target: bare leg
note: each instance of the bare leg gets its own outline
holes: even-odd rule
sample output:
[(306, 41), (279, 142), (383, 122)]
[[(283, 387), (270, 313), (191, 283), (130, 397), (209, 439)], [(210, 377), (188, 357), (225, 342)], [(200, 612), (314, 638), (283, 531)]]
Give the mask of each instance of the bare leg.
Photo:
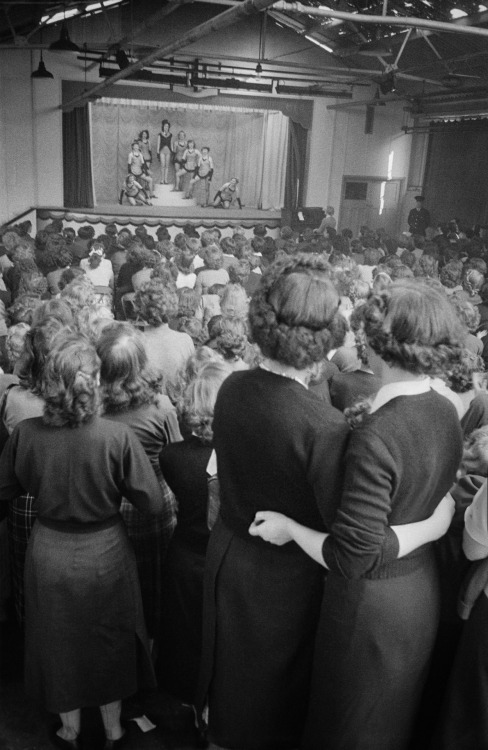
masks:
[(161, 177), (160, 184), (164, 184), (164, 153), (161, 151), (159, 154), (159, 158), (161, 169)]
[(186, 197), (188, 198), (192, 198), (193, 196), (194, 186), (200, 179), (198, 175), (190, 179), (188, 191)]
[(100, 706), (100, 710), (107, 740), (118, 740), (123, 736), (124, 732), (120, 722), (121, 712), (121, 701), (117, 701)]
[(62, 726), (57, 732), (57, 735), (61, 738), (68, 741), (76, 739), (80, 732), (81, 710), (79, 709), (72, 710), (72, 711), (60, 714)]

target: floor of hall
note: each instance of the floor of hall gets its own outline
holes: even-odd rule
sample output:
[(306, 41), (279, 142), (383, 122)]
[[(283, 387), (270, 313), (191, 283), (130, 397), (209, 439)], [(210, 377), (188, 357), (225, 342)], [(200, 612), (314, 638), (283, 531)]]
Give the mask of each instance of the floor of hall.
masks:
[[(9, 616), (8, 621), (0, 624), (0, 750), (54, 750), (48, 736), (49, 729), (56, 721), (56, 717), (43, 710), (26, 695), (23, 682), (22, 635), (13, 618)], [(183, 706), (166, 694), (155, 692), (124, 702), (123, 713), (127, 729), (127, 740), (124, 744), (124, 750), (192, 750), (199, 746), (193, 723), (193, 713), (190, 708)], [(104, 733), (98, 709), (84, 709), (82, 713), (82, 750), (102, 750), (104, 745)], [(145, 714), (156, 727), (143, 734), (131, 717)]]

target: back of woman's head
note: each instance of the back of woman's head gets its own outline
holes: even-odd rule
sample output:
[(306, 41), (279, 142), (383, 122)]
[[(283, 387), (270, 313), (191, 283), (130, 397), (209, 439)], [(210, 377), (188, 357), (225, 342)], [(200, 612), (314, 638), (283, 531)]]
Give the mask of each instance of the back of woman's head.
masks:
[(440, 276), (440, 282), (447, 288), (454, 288), (460, 284), (462, 276), (463, 266), (461, 262), (456, 260), (451, 260), (441, 269)]
[(94, 269), (98, 267), (101, 263), (105, 253), (105, 249), (102, 243), (95, 241), (92, 245), (90, 249), (89, 256), (88, 260), (90, 268)]
[(194, 317), (200, 302), (201, 297), (195, 290), (187, 287), (183, 287), (177, 290), (178, 300), (178, 316), (185, 317)]
[(247, 317), (249, 306), (247, 295), (243, 287), (239, 284), (233, 283), (229, 283), (224, 288), (220, 304), (222, 315), (228, 318), (235, 318), (246, 319)]
[(67, 302), (71, 308), (74, 314), (81, 310), (83, 307), (93, 305), (96, 297), (95, 288), (92, 282), (87, 278), (85, 274), (81, 274), (68, 283), (61, 291), (61, 298)]
[(70, 326), (74, 325), (74, 318), (70, 305), (63, 299), (56, 298), (43, 302), (34, 312), (32, 322), (33, 326), (41, 325), (45, 321), (49, 319), (55, 319), (64, 325)]
[(146, 350), (142, 333), (135, 328), (130, 323), (120, 322), (112, 322), (102, 330), (98, 341), (97, 352), (101, 362), (101, 373), (102, 399), (104, 411), (111, 412), (124, 410), (149, 403), (157, 403), (157, 394), (162, 391), (161, 380), (149, 370)]
[(229, 365), (222, 361), (212, 361), (203, 365), (188, 386), (185, 392), (183, 406), (183, 418), (193, 433), (204, 443), (211, 443), (213, 436), (212, 426), (214, 409), (220, 387), (224, 381), (232, 371)]
[(155, 278), (142, 285), (141, 289), (136, 292), (134, 303), (137, 312), (141, 319), (151, 326), (156, 327), (166, 323), (177, 314), (178, 308), (178, 300), (176, 289), (167, 285), (158, 279)]
[(334, 331), (337, 320), (339, 297), (330, 279), (330, 269), (323, 256), (306, 254), (283, 258), (273, 263), (265, 273), (251, 301), (249, 315), (252, 338), (258, 345), (265, 356), (301, 370), (323, 359), (334, 344)]
[(214, 270), (219, 270), (223, 265), (223, 253), (221, 249), (216, 244), (211, 244), (205, 248), (203, 255), (204, 264), (207, 269)]
[(468, 292), (470, 296), (475, 296), (481, 289), (484, 283), (485, 279), (484, 275), (476, 269), (468, 269), (464, 275), (462, 283), (463, 288)]
[(244, 321), (237, 319), (233, 319), (222, 317), (219, 334), (215, 337), (215, 345), (218, 352), (223, 356), (225, 360), (234, 360), (238, 358), (242, 358), (245, 352), (248, 341), (247, 336), (247, 329)]
[(45, 363), (41, 394), (45, 401), (45, 405), (43, 418), (45, 423), (54, 427), (68, 426), (74, 428), (91, 421), (98, 412), (99, 406), (99, 394), (98, 381), (100, 362), (92, 344), (83, 335), (64, 329), (51, 341), (51, 349)]
[(62, 330), (66, 328), (60, 321), (54, 318), (47, 318), (44, 322), (39, 325), (31, 327), (25, 335), (24, 341), (23, 352), (18, 361), (16, 371), (18, 375), (20, 384), (25, 388), (38, 395), (42, 392), (42, 380), (46, 361), (51, 349), (53, 341), (57, 334)]
[(24, 350), (25, 337), (30, 328), (29, 324), (23, 323), (19, 323), (10, 327), (8, 330), (5, 344), (10, 368), (12, 371), (21, 356)]
[(417, 374), (440, 375), (454, 362), (459, 361), (461, 355), (464, 331), (452, 306), (444, 295), (436, 289), (430, 286), (402, 280), (393, 284), (378, 294), (372, 295), (366, 302), (364, 307), (365, 331), (369, 346), (388, 364)]

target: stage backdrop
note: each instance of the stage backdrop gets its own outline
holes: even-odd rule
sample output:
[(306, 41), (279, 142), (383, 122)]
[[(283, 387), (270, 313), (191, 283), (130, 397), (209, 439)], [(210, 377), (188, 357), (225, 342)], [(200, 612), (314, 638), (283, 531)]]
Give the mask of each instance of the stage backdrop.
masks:
[(211, 198), (223, 183), (235, 176), (240, 180), (241, 201), (244, 205), (266, 209), (281, 209), (284, 202), (288, 139), (288, 117), (277, 111), (227, 107), (211, 107), (199, 104), (177, 105), (152, 101), (104, 99), (91, 105), (91, 132), (93, 175), (95, 194), (95, 205), (115, 204), (127, 173), (127, 161), (132, 142), (144, 128), (149, 130), (153, 161), (152, 166), (153, 178), (159, 182), (160, 172), (156, 151), (157, 139), (163, 118), (171, 122), (171, 132), (175, 139), (180, 130), (185, 131), (187, 137), (195, 140), (197, 149), (208, 145), (214, 162), (214, 173), (211, 189)]

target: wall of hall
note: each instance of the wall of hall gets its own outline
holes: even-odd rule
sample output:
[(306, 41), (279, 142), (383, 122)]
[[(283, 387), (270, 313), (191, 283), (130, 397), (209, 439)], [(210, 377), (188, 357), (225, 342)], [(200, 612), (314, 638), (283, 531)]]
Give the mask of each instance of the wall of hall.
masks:
[[(74, 53), (44, 53), (45, 66), (54, 74), (54, 80), (31, 79), (30, 74), (37, 66), (40, 57), (37, 51), (16, 49), (0, 51), (0, 150), (0, 162), (8, 167), (0, 171), (0, 222), (11, 219), (31, 206), (63, 206), (63, 197), (61, 89), (62, 79), (83, 80), (84, 74), (81, 62)], [(394, 150), (393, 177), (406, 178), (410, 153), (410, 138), (401, 132), (404, 114), (402, 105), (391, 104), (383, 108), (377, 107), (373, 135), (364, 135), (365, 107), (342, 110), (328, 110), (327, 106), (336, 102), (331, 99), (317, 98), (314, 103), (313, 125), (310, 134), (305, 196), (305, 206), (340, 205), (343, 175), (386, 176), (389, 154)], [(256, 55), (259, 35), (259, 19), (251, 18), (227, 31), (203, 39), (186, 49), (185, 53), (207, 52), (218, 49), (224, 59), (225, 52), (247, 56)], [(329, 64), (331, 58), (312, 46), (304, 50), (303, 39), (291, 31), (270, 26), (267, 36), (266, 57), (310, 65)], [(106, 34), (92, 20), (93, 27), (70, 25), (71, 37), (79, 43), (85, 38), (92, 39), (95, 32), (102, 39)], [(180, 18), (175, 14), (169, 17), (166, 32), (179, 33), (184, 31)], [(367, 88), (355, 89), (355, 98), (366, 99), (370, 94)], [(99, 82), (96, 66), (87, 76), (88, 84)], [(115, 37), (126, 30), (114, 23)], [(46, 31), (55, 37), (59, 32), (56, 27)], [(192, 25), (204, 19), (199, 17), (191, 19)], [(201, 6), (195, 10), (198, 17), (202, 12)], [(161, 91), (155, 88), (155, 96), (161, 96)]]
[[(364, 134), (366, 111), (364, 106), (335, 110), (326, 109), (331, 102), (328, 98), (315, 101), (313, 124), (309, 149), (310, 155), (306, 199), (307, 206), (334, 206), (338, 214), (341, 203), (343, 180), (344, 176), (370, 177), (388, 179), (399, 179), (403, 181), (399, 209), (399, 228), (403, 223), (404, 206), (411, 149), (411, 135), (406, 135), (401, 128), (407, 122), (403, 102), (390, 102), (386, 107), (376, 107), (372, 134)], [(363, 89), (355, 95), (355, 99), (365, 100), (374, 95), (374, 90)]]

